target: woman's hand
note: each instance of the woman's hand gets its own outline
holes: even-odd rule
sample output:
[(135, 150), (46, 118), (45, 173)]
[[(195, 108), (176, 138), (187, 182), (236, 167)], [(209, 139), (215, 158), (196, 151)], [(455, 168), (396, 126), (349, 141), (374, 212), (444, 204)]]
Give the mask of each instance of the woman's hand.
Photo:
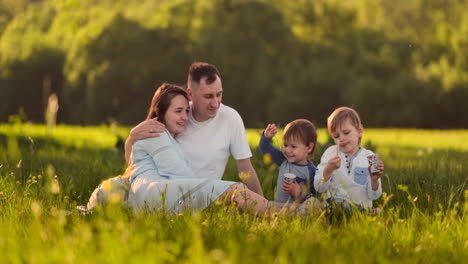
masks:
[(277, 128), (275, 124), (268, 124), (264, 132), (264, 136), (269, 139), (275, 136), (277, 132)]
[(295, 182), (284, 181), (283, 186), (283, 190), (284, 192), (289, 194), (293, 196), (293, 197), (297, 197), (301, 192), (301, 188), (299, 184)]
[(137, 140), (153, 137), (159, 137), (161, 133), (165, 132), (165, 125), (157, 120), (157, 118), (152, 118), (154, 119), (149, 119), (142, 122), (138, 124), (138, 125), (131, 129), (129, 136), (129, 137), (133, 142)]

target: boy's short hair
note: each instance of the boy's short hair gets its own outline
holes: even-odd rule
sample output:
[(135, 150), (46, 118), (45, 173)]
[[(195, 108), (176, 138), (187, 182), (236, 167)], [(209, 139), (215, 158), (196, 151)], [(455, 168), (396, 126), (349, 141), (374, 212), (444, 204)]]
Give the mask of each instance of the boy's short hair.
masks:
[(335, 130), (336, 132), (337, 127), (346, 120), (349, 119), (352, 125), (357, 129), (359, 129), (361, 125), (361, 120), (358, 114), (354, 109), (347, 107), (340, 107), (333, 111), (333, 113), (328, 117), (327, 122), (327, 127), (330, 134), (332, 134)]
[(312, 157), (315, 147), (317, 140), (317, 134), (316, 129), (313, 123), (308, 120), (304, 119), (296, 119), (285, 126), (283, 133), (283, 140), (297, 139), (302, 141), (306, 145), (313, 143), (314, 145), (310, 154), (311, 158)]

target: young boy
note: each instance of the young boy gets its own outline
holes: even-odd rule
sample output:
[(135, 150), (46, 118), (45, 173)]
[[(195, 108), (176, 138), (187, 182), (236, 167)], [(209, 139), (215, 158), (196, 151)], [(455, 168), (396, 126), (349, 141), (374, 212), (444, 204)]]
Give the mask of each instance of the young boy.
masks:
[(368, 157), (375, 154), (371, 151), (360, 147), (363, 130), (360, 117), (356, 111), (347, 107), (340, 107), (333, 112), (328, 118), (327, 124), (329, 132), (333, 138), (335, 145), (328, 148), (321, 157), (321, 161), (318, 166), (314, 183), (315, 189), (320, 193), (325, 193), (330, 200), (337, 203), (344, 203), (348, 208), (353, 204), (362, 209), (369, 209), (373, 206), (372, 201), (380, 197), (382, 193), (382, 188), (380, 179), (384, 169), (384, 165), (382, 161), (378, 161), (376, 166), (377, 172), (370, 173)]
[[(271, 155), (272, 161), (279, 166), (279, 174), (277, 184), (277, 191), (275, 197), (275, 202), (282, 204), (296, 201), (301, 202), (311, 196), (315, 196), (316, 192), (313, 185), (316, 168), (309, 158), (313, 153), (317, 139), (317, 135), (315, 127), (310, 121), (303, 119), (298, 119), (287, 124), (283, 132), (283, 147), (281, 151), (272, 145), (272, 137), (276, 135), (277, 131), (277, 127), (273, 124), (269, 124), (262, 135), (259, 146), (262, 153)], [(287, 179), (285, 176), (289, 176)]]

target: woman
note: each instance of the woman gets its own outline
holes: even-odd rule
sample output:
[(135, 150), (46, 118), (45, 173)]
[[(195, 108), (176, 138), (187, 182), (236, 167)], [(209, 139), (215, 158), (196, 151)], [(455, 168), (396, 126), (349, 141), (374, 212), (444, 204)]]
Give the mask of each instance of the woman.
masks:
[[(227, 203), (235, 202), (240, 209), (247, 210), (251, 209), (254, 213), (262, 215), (269, 212), (269, 208), (274, 208), (273, 204), (261, 196), (247, 189), (243, 184), (234, 182), (218, 180), (194, 178), (183, 153), (174, 138), (175, 135), (184, 131), (188, 116), (189, 106), (187, 93), (182, 88), (172, 84), (163, 83), (157, 90), (154, 95), (148, 112), (147, 119), (157, 117), (159, 121), (165, 125), (166, 131), (158, 137), (139, 140), (135, 142), (132, 149), (131, 162), (124, 178), (119, 180), (114, 177), (114, 181), (125, 183), (125, 178), (129, 177), (130, 185), (128, 199), (128, 206), (137, 212), (141, 211), (154, 212), (165, 210), (174, 213), (182, 213), (186, 208), (203, 210), (216, 201)], [(104, 193), (110, 194), (105, 189), (106, 181), (92, 195), (88, 208), (92, 209), (97, 203), (106, 204), (106, 199)], [(126, 188), (118, 187), (119, 191)], [(123, 192), (120, 197), (126, 197)], [(114, 184), (115, 188), (120, 184)], [(110, 198), (114, 195), (106, 195)]]

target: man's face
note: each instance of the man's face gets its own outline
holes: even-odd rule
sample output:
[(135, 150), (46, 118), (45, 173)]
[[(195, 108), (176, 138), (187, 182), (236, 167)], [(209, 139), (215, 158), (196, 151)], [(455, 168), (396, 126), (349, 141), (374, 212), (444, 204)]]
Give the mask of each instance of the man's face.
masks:
[(206, 77), (202, 77), (200, 80), (200, 84), (195, 87), (189, 87), (187, 91), (190, 98), (192, 102), (192, 112), (194, 117), (196, 121), (202, 122), (207, 120), (216, 116), (217, 112), (219, 109), (221, 103), (223, 90), (222, 87), (221, 79), (217, 76), (216, 80), (213, 83), (209, 84), (206, 83)]

